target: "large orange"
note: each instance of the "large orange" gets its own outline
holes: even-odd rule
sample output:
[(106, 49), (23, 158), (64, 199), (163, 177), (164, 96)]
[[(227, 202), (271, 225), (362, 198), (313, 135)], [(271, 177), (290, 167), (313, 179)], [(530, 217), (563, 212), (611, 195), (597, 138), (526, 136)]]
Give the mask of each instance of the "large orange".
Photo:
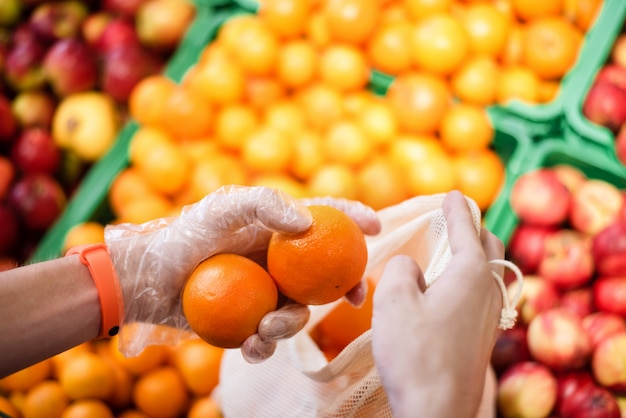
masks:
[(266, 22), (270, 29), (279, 36), (285, 38), (290, 38), (299, 36), (305, 31), (308, 19), (311, 9), (311, 0), (260, 0), (258, 14), (261, 19)]
[(139, 377), (133, 388), (133, 399), (136, 406), (139, 410), (154, 418), (175, 418), (183, 415), (187, 410), (191, 400), (191, 396), (185, 385), (182, 377), (177, 369), (172, 366), (162, 366), (147, 373)]
[(71, 399), (75, 400), (80, 399), (97, 399), (104, 400), (109, 398), (113, 393), (116, 381), (115, 372), (112, 365), (103, 357), (95, 353), (85, 352), (77, 355), (68, 361), (59, 371), (59, 381), (63, 389)]
[(366, 58), (364, 52), (359, 48), (346, 44), (335, 44), (326, 48), (321, 52), (319, 65), (320, 77), (323, 82), (342, 92), (353, 91), (362, 89), (366, 86), (369, 79), (369, 71)]
[(24, 418), (59, 418), (70, 403), (70, 400), (58, 381), (49, 379), (51, 380), (45, 380), (37, 384), (26, 393), (22, 410)]
[(409, 45), (411, 26), (409, 22), (398, 22), (384, 25), (376, 29), (367, 43), (366, 49), (367, 57), (373, 68), (388, 74), (396, 75), (401, 73), (410, 69), (411, 65), (411, 55)]
[(496, 99), (497, 84), (500, 68), (498, 62), (492, 57), (484, 55), (477, 55), (466, 60), (452, 76), (450, 82), (452, 93), (463, 102), (477, 105), (486, 106), (494, 103)]
[(267, 256), (267, 268), (282, 293), (297, 302), (309, 305), (319, 305), (331, 302), (343, 296), (361, 280), (368, 258), (364, 235), (358, 226), (347, 214), (333, 207), (317, 205), (308, 207), (313, 219), (311, 226), (305, 231), (295, 234), (274, 233), (269, 242)]
[(475, 150), (453, 156), (452, 159), (456, 180), (456, 184), (455, 188), (467, 196), (475, 200), (481, 210), (486, 210), (493, 203), (499, 192), (504, 179), (504, 166), (497, 153), (488, 148), (480, 150)]
[(494, 130), (487, 113), (484, 107), (465, 103), (457, 103), (449, 109), (444, 116), (439, 131), (441, 141), (444, 147), (452, 153), (463, 152), (470, 150), (479, 150), (488, 146), (492, 141), (494, 134)]
[(244, 340), (256, 332), (259, 323), (264, 315), (276, 309), (278, 296), (276, 286), (270, 275), (260, 265), (249, 259), (239, 255), (226, 253), (213, 256), (199, 264), (189, 277), (182, 292), (182, 305), (184, 314), (192, 329), (203, 340), (216, 347), (229, 348), (240, 347)]
[(327, 0), (324, 9), (326, 20), (331, 37), (336, 41), (354, 44), (361, 44), (367, 40), (377, 25), (380, 9), (380, 5), (378, 1), (366, 0)]
[(468, 5), (461, 18), (463, 24), (468, 34), (470, 51), (475, 54), (483, 54), (495, 57), (500, 55), (506, 44), (510, 25), (510, 21), (508, 17), (496, 8), (496, 6), (488, 3), (477, 3)]
[(173, 363), (180, 373), (188, 389), (194, 394), (200, 396), (205, 396), (210, 394), (217, 385), (219, 379), (220, 365), (224, 349), (213, 346), (199, 339), (190, 339), (180, 343), (174, 348), (173, 359)]

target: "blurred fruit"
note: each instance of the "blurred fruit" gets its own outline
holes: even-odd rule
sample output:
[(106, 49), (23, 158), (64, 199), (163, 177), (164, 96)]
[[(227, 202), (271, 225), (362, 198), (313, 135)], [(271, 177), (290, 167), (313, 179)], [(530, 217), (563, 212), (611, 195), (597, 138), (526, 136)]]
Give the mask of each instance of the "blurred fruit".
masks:
[(20, 20), (23, 9), (23, 3), (19, 0), (7, 0), (0, 3), (0, 26), (10, 27), (16, 24)]
[(411, 31), (411, 25), (407, 22), (401, 22), (401, 23), (382, 25), (376, 28), (368, 41), (366, 49), (367, 57), (370, 64), (373, 68), (387, 74), (397, 75), (409, 70), (412, 64), (409, 42)]
[(18, 121), (12, 110), (11, 101), (4, 95), (0, 94), (0, 143), (9, 142), (12, 140), (18, 128)]
[(72, 226), (67, 232), (64, 239), (62, 253), (65, 253), (69, 248), (80, 245), (89, 244), (104, 243), (104, 226), (98, 222), (92, 221), (88, 221)]
[(57, 104), (56, 98), (51, 94), (44, 90), (26, 90), (18, 93), (13, 99), (11, 103), (12, 110), (18, 123), (21, 128), (37, 127), (46, 129), (50, 129), (53, 117)]
[(148, 0), (102, 0), (102, 6), (105, 10), (122, 16), (126, 18), (133, 18), (136, 16), (137, 12), (141, 5)]
[(96, 353), (88, 352), (84, 352), (76, 355), (63, 365), (59, 372), (58, 378), (61, 385), (66, 394), (73, 400), (86, 399), (92, 399), (105, 400), (109, 398), (114, 391), (115, 381), (115, 376), (114, 371), (110, 363)]
[(533, 361), (527, 361), (511, 366), (501, 375), (498, 383), (497, 396), (497, 404), (499, 413), (506, 418), (511, 418), (521, 416), (549, 416), (556, 402), (557, 394), (557, 380), (547, 366)]
[(50, 378), (52, 371), (52, 364), (51, 360), (47, 359), (34, 364), (14, 373), (0, 379), (0, 389), (4, 391), (16, 391), (25, 392), (46, 379)]
[(215, 400), (210, 396), (204, 396), (194, 400), (188, 412), (188, 418), (222, 418), (223, 416), (219, 407)]
[(330, 0), (325, 3), (323, 11), (330, 37), (337, 42), (343, 42), (355, 45), (359, 45), (367, 40), (376, 27), (380, 8), (379, 3), (375, 1), (359, 0)]
[(593, 83), (583, 103), (582, 111), (586, 118), (595, 123), (606, 127), (616, 134), (619, 129), (626, 121), (626, 91), (613, 84), (605, 82)]
[(98, 66), (92, 50), (85, 42), (78, 38), (64, 38), (55, 42), (48, 50), (44, 58), (43, 67), (47, 81), (49, 82), (57, 96), (63, 97), (75, 93), (86, 91), (95, 88), (98, 82)]
[(14, 164), (11, 159), (3, 155), (0, 155), (0, 200), (4, 200), (8, 194), (16, 175), (16, 168)]
[(261, 19), (268, 24), (269, 27), (282, 38), (295, 38), (304, 33), (311, 9), (314, 2), (309, 0), (261, 0), (258, 14)]
[(38, 34), (47, 39), (54, 40), (65, 38), (72, 38), (80, 34), (81, 25), (88, 13), (87, 5), (80, 1), (67, 0), (58, 2), (45, 2), (38, 5), (32, 12), (29, 18), (29, 24)]
[(493, 104), (496, 100), (498, 75), (500, 70), (497, 61), (493, 58), (487, 56), (480, 55), (468, 58), (464, 63), (463, 62), (451, 77), (450, 86), (453, 94), (457, 97), (464, 103), (482, 106)]
[(99, 37), (95, 41), (94, 47), (100, 54), (104, 54), (122, 45), (140, 45), (140, 43), (133, 22), (123, 18), (117, 17), (108, 22), (102, 30)]
[(319, 68), (321, 81), (333, 88), (337, 88), (340, 92), (345, 92), (354, 91), (365, 87), (369, 79), (369, 73), (365, 57), (361, 50), (355, 47), (348, 45), (335, 44), (328, 47), (320, 53), (320, 59)]
[(66, 408), (60, 418), (114, 418), (114, 415), (111, 409), (104, 401), (97, 399), (80, 399), (73, 402)]
[(469, 4), (461, 13), (461, 21), (467, 33), (469, 44), (469, 49), (472, 54), (495, 57), (500, 56), (506, 44), (511, 23), (509, 18), (493, 4), (483, 2)]
[(244, 340), (256, 332), (259, 323), (264, 315), (276, 309), (278, 293), (272, 277), (259, 265), (247, 258), (233, 254), (220, 254), (209, 258), (199, 264), (189, 277), (182, 294), (183, 311), (191, 327), (203, 340), (216, 347), (231, 348), (240, 347)]
[(172, 51), (182, 40), (188, 28), (195, 16), (195, 6), (193, 2), (186, 0), (147, 0), (139, 5), (135, 17), (135, 24), (138, 38), (142, 44), (157, 50), (168, 51)]
[(61, 151), (57, 146), (49, 131), (42, 128), (27, 128), (22, 130), (15, 140), (11, 148), (10, 153), (11, 159), (21, 172), (26, 173), (42, 173), (51, 175), (55, 175), (60, 166), (62, 156)]
[(531, 20), (539, 17), (553, 15), (557, 15), (562, 13), (564, 4), (564, 0), (511, 0), (512, 9), (516, 16), (523, 20)]
[(179, 372), (173, 366), (164, 366), (147, 373), (138, 378), (133, 389), (133, 400), (138, 409), (151, 417), (158, 418), (175, 418), (185, 413), (189, 406), (191, 399), (190, 395)]
[(213, 346), (199, 339), (193, 339), (181, 342), (174, 350), (173, 357), (173, 362), (180, 372), (183, 379), (186, 385), (193, 394), (199, 396), (205, 396), (210, 395), (213, 389), (218, 385), (220, 365), (224, 350)]
[(16, 181), (9, 194), (8, 199), (10, 204), (16, 211), (20, 219), (30, 231), (42, 232), (48, 229), (56, 220), (61, 214), (65, 208), (67, 201), (66, 195), (59, 183), (55, 178), (47, 174), (27, 174)]
[(484, 148), (458, 153), (452, 157), (452, 162), (454, 169), (456, 180), (456, 188), (467, 196), (473, 199), (481, 210), (487, 210), (498, 196), (504, 183), (504, 172), (505, 168), (499, 156), (492, 149)]
[(32, 387), (26, 392), (22, 412), (24, 418), (58, 418), (62, 416), (63, 412), (70, 404), (70, 399), (64, 391), (60, 383), (56, 380), (45, 380)]
[[(314, 221), (306, 231), (295, 234), (273, 233), (268, 246), (267, 259), (267, 268), (282, 294), (299, 303), (310, 305), (318, 305), (328, 303), (338, 299), (344, 295), (360, 281), (367, 261), (367, 251), (363, 234), (356, 223), (342, 211), (328, 206), (308, 206)], [(324, 260), (322, 265), (319, 260)]]

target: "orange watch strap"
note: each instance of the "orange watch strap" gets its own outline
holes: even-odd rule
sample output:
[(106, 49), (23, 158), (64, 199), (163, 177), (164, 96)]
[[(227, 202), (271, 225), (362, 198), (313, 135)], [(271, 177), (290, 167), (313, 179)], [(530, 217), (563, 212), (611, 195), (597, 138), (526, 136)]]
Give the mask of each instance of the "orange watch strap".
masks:
[(119, 280), (106, 245), (104, 244), (89, 244), (72, 247), (66, 252), (66, 256), (78, 254), (80, 259), (81, 263), (88, 267), (89, 271), (98, 291), (102, 318), (99, 338), (104, 338), (111, 337), (117, 334), (122, 323), (124, 310), (123, 301)]

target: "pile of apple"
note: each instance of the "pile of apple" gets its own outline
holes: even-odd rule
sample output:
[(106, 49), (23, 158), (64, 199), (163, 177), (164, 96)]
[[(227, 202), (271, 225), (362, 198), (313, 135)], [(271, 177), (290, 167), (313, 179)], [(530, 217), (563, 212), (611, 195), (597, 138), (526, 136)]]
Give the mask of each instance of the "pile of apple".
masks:
[(161, 71), (179, 44), (195, 16), (195, 5), (189, 0), (73, 0), (53, 1), (31, 0), (6, 0), (0, 2), (0, 226), (0, 269), (24, 262), (46, 232), (63, 211), (71, 194), (88, 168), (106, 153), (115, 140), (127, 117), (127, 101), (134, 86), (143, 78)]
[[(510, 205), (520, 221), (507, 246), (507, 257), (519, 266), (525, 276), (518, 309), (519, 315), (516, 327), (501, 334), (494, 349), (492, 363), (498, 377), (498, 411), (501, 417), (596, 417), (619, 418), (626, 415), (626, 201), (625, 192), (606, 180), (589, 178), (578, 168), (568, 165), (558, 165), (529, 171), (518, 178), (511, 189)], [(507, 285), (511, 297), (517, 289), (516, 281)]]
[(626, 165), (626, 33), (622, 33), (617, 36), (608, 60), (598, 71), (583, 103), (582, 110), (584, 116), (591, 121), (608, 129), (615, 135), (614, 147), (617, 158), (622, 164)]

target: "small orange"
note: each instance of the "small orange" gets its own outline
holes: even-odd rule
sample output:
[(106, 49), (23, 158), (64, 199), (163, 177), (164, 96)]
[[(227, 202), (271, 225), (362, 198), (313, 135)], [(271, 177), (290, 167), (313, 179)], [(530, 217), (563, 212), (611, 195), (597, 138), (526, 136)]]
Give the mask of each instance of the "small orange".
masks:
[(563, 17), (559, 16), (535, 18), (527, 24), (524, 31), (522, 55), (522, 62), (529, 68), (534, 71), (542, 78), (548, 80), (561, 78), (573, 66), (576, 61), (582, 41), (583, 35), (579, 28)]
[(399, 130), (397, 118), (393, 111), (389, 102), (384, 100), (372, 100), (366, 102), (361, 110), (356, 113), (356, 122), (362, 131), (375, 147), (384, 147), (390, 144), (397, 137)]
[(53, 377), (57, 380), (61, 369), (63, 368), (65, 364), (76, 356), (81, 353), (88, 352), (94, 352), (93, 341), (89, 341), (73, 347), (54, 356), (50, 359), (52, 363), (53, 367)]
[(443, 117), (439, 131), (441, 141), (444, 147), (449, 151), (453, 153), (482, 149), (488, 146), (493, 139), (494, 133), (494, 129), (485, 109), (481, 106), (464, 103), (457, 103), (450, 108)]
[(351, 167), (356, 167), (368, 159), (374, 150), (373, 142), (369, 139), (359, 125), (353, 121), (349, 120), (344, 120), (336, 123), (329, 128), (324, 138), (324, 147), (326, 155), (329, 161), (342, 164)]
[(367, 42), (366, 51), (366, 55), (369, 62), (374, 69), (393, 75), (397, 75), (410, 69), (412, 64), (409, 42), (411, 30), (411, 25), (407, 22), (400, 22), (396, 23), (391, 23), (378, 27)]
[(263, 113), (262, 123), (282, 133), (291, 137), (304, 130), (306, 126), (306, 117), (303, 111), (295, 100), (287, 99), (270, 104)]
[(271, 74), (275, 68), (279, 45), (279, 40), (277, 34), (272, 31), (266, 22), (257, 17), (252, 17), (248, 23), (240, 25), (236, 30), (231, 32), (229, 38), (226, 42), (226, 48), (229, 53), (244, 72), (249, 75), (264, 76), (272, 75)]
[(574, 22), (581, 30), (586, 31), (592, 26), (595, 21), (598, 14), (603, 4), (603, 0), (578, 0), (574, 3), (576, 4), (576, 9), (574, 13)]
[(499, 75), (496, 97), (496, 102), (500, 104), (505, 104), (511, 100), (519, 100), (528, 103), (537, 103), (539, 99), (540, 78), (537, 74), (528, 68), (523, 66), (511, 66), (502, 68)]
[(150, 194), (142, 196), (141, 198), (130, 201), (118, 215), (117, 221), (139, 224), (163, 217), (170, 216), (173, 208), (173, 203), (166, 197), (160, 194), (154, 192)]
[(469, 48), (472, 53), (496, 57), (500, 55), (506, 44), (510, 26), (510, 22), (509, 18), (492, 4), (486, 3), (475, 3), (467, 6), (466, 10), (462, 14), (461, 20), (469, 36)]
[(50, 377), (53, 370), (52, 368), (53, 364), (51, 360), (47, 359), (27, 367), (5, 377), (0, 380), (0, 390), (9, 392), (12, 391), (26, 391), (38, 383)]
[(331, 36), (327, 17), (323, 11), (324, 10), (314, 9), (309, 17), (307, 24), (304, 37), (312, 43), (317, 48), (323, 48), (327, 46), (331, 43)]
[(431, 134), (436, 131), (452, 100), (448, 85), (443, 78), (426, 73), (408, 72), (397, 77), (388, 90), (386, 97), (398, 119), (399, 127), (408, 133), (419, 134)]
[(69, 360), (59, 371), (59, 381), (63, 389), (72, 400), (91, 398), (104, 400), (109, 398), (114, 391), (115, 379), (115, 374), (111, 364), (104, 358), (95, 353), (85, 352), (77, 355)]
[(182, 82), (186, 87), (208, 102), (219, 105), (234, 103), (240, 101), (244, 95), (245, 85), (245, 76), (243, 71), (233, 60), (226, 56), (219, 54), (211, 54), (205, 59), (194, 66), (186, 73)]
[(444, 148), (441, 142), (437, 137), (428, 135), (400, 135), (390, 146), (388, 151), (389, 157), (393, 164), (397, 166), (404, 171), (408, 170), (413, 166), (421, 163), (426, 160), (443, 158), (447, 156), (447, 152)]
[(104, 227), (101, 223), (94, 221), (86, 221), (75, 225), (69, 229), (65, 237), (63, 247), (63, 252), (74, 246), (86, 244), (104, 243)]
[(520, 20), (531, 20), (539, 17), (562, 14), (564, 7), (565, 0), (510, 0), (513, 12)]
[(175, 88), (175, 82), (164, 75), (159, 74), (146, 77), (139, 81), (131, 91), (128, 102), (130, 115), (139, 123), (143, 125), (154, 126), (160, 126), (164, 112), (165, 104)]
[(448, 75), (452, 73), (464, 62), (470, 51), (470, 43), (467, 31), (459, 19), (447, 14), (434, 14), (419, 21), (414, 25), (410, 35), (410, 45), (412, 60), (415, 68), (441, 75)]
[(0, 395), (0, 411), (7, 415), (11, 418), (20, 418), (21, 414), (16, 405), (11, 402), (6, 396)]
[(449, 13), (453, 4), (453, 0), (402, 0), (411, 17), (415, 21), (416, 21), (434, 14)]
[[(119, 334), (109, 339), (109, 351), (113, 361), (121, 366), (134, 376), (142, 375), (163, 365), (167, 362), (169, 355), (169, 351), (167, 347), (163, 345), (148, 345), (138, 355), (130, 357), (125, 356), (119, 349)], [(133, 325), (129, 324), (125, 330), (126, 335), (133, 332)]]
[(291, 38), (296, 37), (304, 33), (308, 19), (312, 6), (310, 0), (260, 0), (259, 4), (258, 15), (267, 24), (270, 29), (280, 37), (285, 38)]
[(338, 91), (323, 83), (314, 83), (298, 91), (296, 95), (296, 99), (302, 108), (308, 124), (315, 129), (323, 130), (342, 118), (344, 114), (342, 96)]
[(279, 48), (276, 67), (277, 76), (285, 86), (292, 89), (301, 87), (309, 83), (317, 76), (319, 56), (318, 52), (310, 41), (303, 39), (296, 39), (284, 43)]
[(65, 408), (71, 403), (69, 398), (58, 381), (54, 380), (44, 380), (31, 388), (26, 394), (22, 411), (24, 418), (60, 418)]
[(180, 373), (188, 389), (194, 394), (200, 396), (209, 395), (217, 385), (219, 380), (220, 365), (224, 349), (213, 346), (200, 339), (192, 339), (183, 341), (176, 346), (173, 353), (173, 363)]
[(125, 409), (117, 415), (117, 418), (151, 418), (146, 414), (136, 409)]
[(104, 401), (96, 399), (83, 399), (72, 402), (63, 412), (60, 418), (114, 418), (114, 415), (111, 409)]
[(358, 195), (358, 185), (355, 171), (351, 168), (338, 163), (325, 163), (311, 174), (306, 183), (309, 196), (327, 196), (350, 199), (356, 199)]
[(455, 185), (455, 177), (453, 164), (450, 155), (444, 154), (436, 158), (432, 158), (426, 159), (414, 165), (407, 170), (406, 175), (407, 188), (412, 196), (427, 195), (447, 192), (453, 189)]
[(266, 174), (260, 174), (253, 177), (250, 182), (249, 186), (261, 186), (280, 190), (295, 198), (301, 198), (306, 197), (306, 188), (304, 183), (285, 173), (268, 173)]
[(115, 177), (111, 184), (107, 197), (112, 210), (116, 217), (120, 215), (129, 202), (153, 194), (152, 190), (137, 168), (132, 166), (127, 166)]
[(187, 418), (222, 418), (223, 416), (220, 408), (214, 399), (210, 396), (205, 396), (195, 399), (187, 413)]
[(503, 183), (504, 175), (504, 166), (498, 155), (493, 150), (486, 148), (487, 149), (469, 151), (465, 153), (458, 154), (452, 157), (456, 181), (456, 189), (474, 200), (482, 211), (486, 210), (490, 206), (497, 196)]
[(205, 341), (217, 347), (230, 348), (240, 347), (244, 340), (256, 332), (259, 323), (266, 314), (276, 309), (278, 294), (272, 277), (257, 263), (240, 255), (223, 253), (213, 256), (199, 264), (189, 277), (182, 292), (182, 305), (184, 314), (194, 332)]
[(175, 418), (181, 416), (187, 409), (190, 403), (191, 397), (178, 370), (172, 366), (162, 366), (147, 373), (140, 376), (135, 383), (133, 390), (133, 400), (136, 407), (149, 416), (155, 418)]
[(270, 76), (249, 76), (246, 80), (246, 88), (244, 98), (245, 103), (258, 110), (263, 110), (266, 106), (284, 99), (287, 94), (286, 88), (277, 78)]
[(321, 81), (342, 92), (354, 91), (365, 88), (369, 80), (369, 70), (364, 53), (360, 48), (346, 44), (334, 44), (321, 51), (319, 66), (320, 76)]
[(240, 150), (246, 137), (258, 127), (259, 123), (259, 116), (257, 110), (244, 104), (238, 103), (220, 107), (216, 114), (215, 121), (215, 139), (219, 144), (227, 149), (235, 151)]
[(453, 95), (463, 102), (483, 106), (491, 105), (495, 102), (497, 87), (497, 81), (499, 74), (499, 63), (492, 57), (480, 55), (471, 57), (463, 63), (450, 79), (450, 85)]
[(404, 178), (402, 170), (391, 162), (391, 159), (385, 154), (366, 162), (363, 166), (358, 168), (356, 175), (358, 184), (358, 200), (371, 207), (376, 210), (379, 210), (392, 205), (398, 204), (409, 197), (404, 182)]
[(270, 126), (262, 126), (247, 137), (244, 142), (241, 152), (242, 159), (251, 170), (263, 172), (273, 172), (282, 171), (287, 168), (291, 158), (293, 145), (290, 136)]
[(378, 1), (364, 0), (329, 0), (325, 2), (324, 10), (331, 38), (337, 42), (341, 42), (358, 45), (366, 41), (374, 30), (377, 24), (380, 11), (380, 5)]
[(521, 65), (522, 61), (524, 42), (524, 25), (513, 23), (509, 30), (506, 42), (500, 55), (500, 63), (505, 66), (514, 66)]
[(199, 95), (183, 85), (177, 85), (170, 95), (165, 105), (164, 114), (162, 120), (162, 126), (168, 133), (177, 138), (198, 138), (208, 134), (212, 131), (214, 109), (211, 103), (205, 100)]
[(189, 185), (191, 194), (191, 200), (196, 201), (200, 200), (208, 194), (213, 192), (225, 185), (243, 185), (247, 184), (249, 175), (243, 161), (239, 158), (226, 153), (219, 153), (211, 157), (205, 158), (196, 162), (193, 166)]
[(316, 132), (311, 130), (307, 130), (297, 134), (292, 138), (293, 144), (293, 153), (289, 165), (289, 171), (296, 179), (303, 180), (309, 178), (326, 160), (322, 136)]
[(295, 234), (273, 233), (268, 245), (267, 256), (267, 268), (282, 293), (289, 298), (299, 303), (310, 305), (320, 305), (334, 301), (342, 297), (360, 281), (365, 270), (368, 256), (364, 235), (356, 223), (346, 214), (340, 210), (329, 206), (316, 205), (308, 207), (313, 219), (311, 226), (305, 231)]

